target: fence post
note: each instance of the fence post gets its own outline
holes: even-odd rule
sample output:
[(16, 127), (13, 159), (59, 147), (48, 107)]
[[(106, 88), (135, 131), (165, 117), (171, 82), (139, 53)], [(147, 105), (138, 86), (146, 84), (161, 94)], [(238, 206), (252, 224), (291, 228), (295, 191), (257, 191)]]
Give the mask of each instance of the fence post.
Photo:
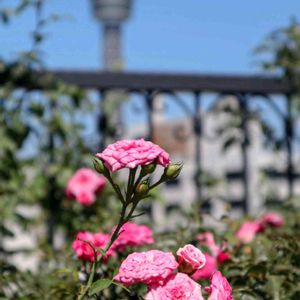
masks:
[(105, 90), (99, 90), (99, 95), (101, 99), (101, 110), (98, 119), (98, 131), (101, 136), (100, 143), (99, 142), (100, 151), (102, 151), (105, 149), (106, 145), (107, 127), (107, 116), (105, 112), (105, 105), (104, 105), (106, 93)]
[(202, 188), (201, 184), (202, 168), (201, 160), (202, 156), (201, 138), (202, 130), (202, 119), (200, 114), (201, 112), (201, 96), (200, 92), (195, 92), (195, 100), (194, 98), (195, 107), (194, 105), (195, 112), (193, 120), (193, 124), (195, 136), (195, 157), (196, 167), (195, 174), (196, 194), (197, 200), (201, 205), (202, 203)]
[(288, 182), (288, 196), (290, 199), (293, 195), (294, 180), (293, 159), (293, 144), (292, 146), (293, 140), (293, 134), (294, 136), (293, 130), (292, 109), (292, 102), (291, 95), (289, 94), (285, 97), (287, 97), (287, 113), (285, 121), (285, 132), (286, 138), (287, 158), (287, 165), (286, 174)]
[(148, 134), (147, 139), (151, 141), (153, 141), (154, 135), (153, 109), (153, 105), (154, 95), (153, 91), (149, 90), (151, 91), (147, 91), (145, 98), (146, 104), (148, 111)]
[(242, 120), (241, 121), (241, 127), (243, 134), (243, 140), (241, 145), (242, 163), (242, 177), (244, 194), (243, 197), (243, 210), (245, 214), (249, 213), (250, 203), (250, 192), (249, 185), (250, 187), (249, 164), (249, 144), (250, 146), (249, 127), (248, 120), (249, 114), (247, 96), (244, 94), (238, 96), (239, 103), (240, 107)]

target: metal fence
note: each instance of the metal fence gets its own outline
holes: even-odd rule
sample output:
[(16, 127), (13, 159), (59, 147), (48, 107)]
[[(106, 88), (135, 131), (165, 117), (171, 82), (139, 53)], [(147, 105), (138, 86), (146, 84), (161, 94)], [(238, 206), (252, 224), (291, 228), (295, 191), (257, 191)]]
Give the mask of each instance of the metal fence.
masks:
[[(195, 136), (195, 153), (196, 175), (202, 174), (202, 162), (204, 158), (202, 154), (203, 121), (199, 112), (203, 104), (203, 93), (211, 92), (221, 96), (234, 95), (238, 101), (242, 118), (241, 128), (243, 132), (244, 138), (241, 145), (242, 163), (242, 169), (240, 175), (243, 185), (243, 191), (242, 208), (246, 214), (249, 210), (249, 203), (250, 199), (249, 190), (249, 166), (250, 162), (248, 154), (249, 140), (249, 103), (255, 97), (259, 96), (261, 101), (265, 101), (281, 120), (284, 127), (286, 155), (287, 161), (286, 170), (280, 175), (287, 179), (288, 187), (288, 197), (293, 196), (294, 182), (296, 177), (293, 164), (293, 148), (294, 130), (291, 112), (291, 97), (293, 92), (288, 83), (279, 78), (274, 78), (259, 76), (245, 76), (173, 74), (135, 73), (119, 72), (121, 73), (95, 72), (70, 71), (52, 71), (53, 76), (68, 83), (74, 84), (84, 89), (90, 89), (99, 91), (99, 97), (105, 98), (105, 93), (116, 90), (122, 90), (129, 94), (132, 93), (137, 93), (141, 95), (147, 108), (148, 119), (148, 137), (151, 141), (153, 137), (153, 102), (155, 97), (160, 94), (165, 94), (170, 95), (189, 116), (193, 121), (193, 129)], [(283, 113), (272, 99), (273, 95), (280, 95), (284, 97), (286, 108)], [(180, 97), (181, 92), (190, 93), (193, 98), (193, 108), (187, 107)], [(201, 183), (199, 176), (195, 176), (195, 183), (197, 194), (197, 198), (201, 199), (202, 190)], [(104, 137), (106, 129), (105, 115), (102, 113), (99, 130)], [(102, 141), (101, 147), (105, 146)]]

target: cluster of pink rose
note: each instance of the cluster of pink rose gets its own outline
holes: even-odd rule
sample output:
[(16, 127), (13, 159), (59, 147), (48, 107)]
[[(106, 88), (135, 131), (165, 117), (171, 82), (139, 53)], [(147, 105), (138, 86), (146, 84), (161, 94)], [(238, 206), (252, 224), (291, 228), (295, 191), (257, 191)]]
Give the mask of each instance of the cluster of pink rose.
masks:
[(280, 227), (284, 225), (284, 221), (283, 217), (279, 214), (275, 212), (268, 212), (261, 217), (257, 219), (252, 221), (248, 221), (244, 222), (236, 233), (236, 237), (244, 244), (249, 243), (254, 239), (257, 234), (262, 232), (268, 227), (273, 227), (275, 228)]
[[(170, 161), (169, 154), (157, 145), (143, 139), (137, 140), (124, 140), (111, 144), (102, 152), (95, 155), (104, 162), (104, 164), (110, 171), (114, 172), (124, 168), (132, 169), (141, 166), (149, 165), (154, 162), (165, 167), (169, 165)], [(98, 174), (94, 171), (88, 168), (80, 168), (68, 181), (65, 193), (69, 199), (74, 199), (79, 203), (85, 206), (90, 206), (95, 202), (97, 194), (102, 192), (106, 184), (106, 180), (104, 176)]]
[[(173, 299), (174, 300), (179, 299), (204, 300), (202, 293), (202, 288), (200, 284), (195, 281), (193, 275), (205, 267), (206, 263), (206, 257), (199, 249), (192, 245), (188, 244), (177, 251), (177, 260), (171, 252), (165, 252), (158, 250), (151, 250), (144, 252), (135, 252), (130, 254), (122, 263), (120, 267), (119, 272), (113, 279), (128, 287), (134, 284), (142, 283), (147, 285), (148, 291), (145, 300)], [(209, 295), (208, 300), (232, 300), (232, 290), (226, 278), (220, 272), (215, 270), (208, 279), (211, 281), (211, 285), (204, 289)]]
[(227, 245), (224, 243), (221, 245), (217, 245), (214, 238), (213, 234), (210, 232), (205, 232), (197, 235), (197, 239), (201, 246), (205, 246), (210, 252), (204, 253), (206, 259), (206, 263), (204, 267), (195, 272), (191, 277), (196, 280), (203, 279), (210, 279), (213, 274), (217, 271), (219, 265), (221, 265), (225, 260), (231, 259), (231, 255), (225, 249)]
[[(119, 272), (113, 279), (127, 286), (141, 283), (147, 285), (148, 291), (145, 300), (175, 299), (204, 300), (202, 294), (203, 290), (208, 293), (208, 300), (232, 300), (232, 290), (227, 280), (218, 270), (218, 266), (232, 257), (226, 249), (226, 243), (216, 244), (213, 234), (209, 232), (205, 232), (196, 236), (200, 246), (205, 246), (209, 252), (202, 253), (199, 249), (192, 245), (187, 245), (177, 251), (177, 260), (171, 252), (165, 252), (158, 250), (151, 250), (144, 252), (134, 252), (128, 255), (119, 268)], [(89, 169), (84, 168), (77, 171), (67, 184), (66, 193), (69, 198), (87, 206), (94, 203), (98, 192), (102, 191), (106, 182), (105, 177), (111, 180), (110, 173), (125, 168), (134, 169), (141, 166), (141, 178), (153, 172), (157, 164), (164, 167), (164, 176), (171, 165), (170, 163), (169, 154), (153, 143), (142, 139), (138, 140), (123, 140), (110, 145), (102, 152), (96, 154), (98, 161), (95, 166), (97, 171), (105, 175), (104, 177)], [(117, 238), (113, 243), (106, 253), (104, 261), (122, 251), (127, 247), (135, 247), (154, 243), (152, 230), (146, 226), (128, 222), (123, 225)], [(73, 242), (72, 247), (79, 259), (85, 260), (93, 263), (100, 253), (99, 248), (104, 249), (109, 243), (112, 235), (103, 233), (79, 232)], [(236, 237), (243, 243), (248, 243), (252, 241), (257, 233), (264, 231), (268, 226), (279, 227), (284, 224), (284, 220), (279, 214), (270, 212), (256, 220), (244, 222), (236, 233)], [(203, 289), (197, 281), (203, 279), (210, 280), (210, 286)], [(124, 197), (122, 204), (127, 204)], [(176, 168), (180, 170), (181, 166)]]
[[(106, 260), (110, 256), (115, 256), (117, 252), (121, 252), (127, 247), (134, 247), (141, 246), (154, 243), (153, 232), (148, 226), (144, 225), (140, 225), (130, 222), (123, 225), (121, 229), (122, 232), (118, 238), (106, 253), (106, 257), (103, 259)], [(79, 232), (76, 237), (72, 245), (74, 251), (79, 259), (88, 261), (93, 262), (95, 255), (97, 256), (101, 253), (97, 250), (96, 248), (104, 249), (110, 240), (110, 234), (106, 234), (101, 232), (97, 233), (85, 232)], [(97, 253), (95, 253), (94, 250), (95, 248)]]
[[(99, 248), (104, 249), (105, 247), (108, 243), (110, 239), (110, 235), (101, 232), (97, 233), (94, 233), (86, 231), (82, 231), (77, 233), (76, 239), (73, 241), (72, 246), (73, 249), (79, 259), (91, 262), (95, 262), (95, 255), (97, 256), (101, 253), (98, 251), (94, 252), (94, 249)], [(106, 257), (103, 259), (105, 260), (110, 256), (115, 256), (115, 252), (114, 249), (110, 248), (106, 253)]]

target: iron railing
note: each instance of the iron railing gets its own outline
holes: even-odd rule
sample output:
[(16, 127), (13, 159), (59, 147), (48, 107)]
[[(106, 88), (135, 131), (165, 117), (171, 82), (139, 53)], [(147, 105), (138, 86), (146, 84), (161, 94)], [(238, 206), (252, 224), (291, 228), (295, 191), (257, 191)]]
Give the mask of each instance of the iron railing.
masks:
[[(250, 163), (248, 154), (249, 142), (249, 129), (248, 125), (249, 113), (249, 104), (252, 98), (258, 96), (270, 105), (268, 106), (277, 113), (284, 124), (287, 165), (284, 174), (288, 184), (288, 197), (293, 196), (295, 175), (293, 163), (293, 147), (294, 131), (291, 113), (291, 96), (293, 92), (288, 83), (280, 78), (261, 76), (209, 75), (183, 74), (167, 74), (116, 72), (68, 71), (58, 70), (50, 72), (52, 76), (67, 83), (74, 84), (84, 89), (91, 89), (99, 91), (100, 97), (104, 97), (105, 93), (116, 90), (123, 90), (127, 93), (137, 93), (143, 96), (148, 112), (148, 138), (153, 139), (153, 101), (156, 96), (163, 93), (172, 96), (186, 113), (188, 113), (193, 120), (193, 128), (196, 140), (195, 147), (195, 157), (196, 171), (195, 182), (197, 194), (197, 198), (201, 199), (201, 182), (198, 175), (202, 173), (202, 148), (203, 124), (199, 112), (202, 106), (203, 97), (203, 93), (212, 92), (221, 96), (234, 95), (238, 100), (242, 118), (241, 128), (245, 137), (241, 145), (242, 163), (241, 179), (243, 183), (243, 197), (242, 206), (245, 213), (249, 211), (250, 196), (249, 191), (249, 165)], [(286, 107), (286, 113), (281, 111), (276, 104), (271, 98), (274, 94), (284, 96)], [(187, 107), (180, 97), (181, 92), (189, 93), (193, 95), (193, 108)], [(43, 89), (43, 81), (37, 81), (32, 85), (32, 89)], [(105, 122), (100, 122), (102, 134), (105, 133)], [(47, 75), (49, 72), (42, 72), (39, 77)], [(18, 84), (22, 85), (22, 81)]]

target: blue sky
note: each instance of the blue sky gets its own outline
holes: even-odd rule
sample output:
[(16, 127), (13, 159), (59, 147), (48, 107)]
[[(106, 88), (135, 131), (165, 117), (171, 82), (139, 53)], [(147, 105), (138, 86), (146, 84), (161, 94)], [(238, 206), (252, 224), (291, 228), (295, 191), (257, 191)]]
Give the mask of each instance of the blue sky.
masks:
[[(288, 24), (290, 17), (295, 16), (300, 19), (300, 0), (257, 0), (247, 1), (229, 0), (225, 1), (217, 0), (133, 0), (133, 8), (131, 17), (125, 24), (123, 28), (123, 54), (125, 69), (132, 71), (144, 71), (208, 73), (230, 73), (245, 74), (261, 72), (252, 51), (264, 38), (271, 31), (277, 28)], [(100, 24), (93, 18), (90, 0), (45, 0), (44, 16), (52, 14), (65, 15), (67, 19), (52, 24), (46, 27), (47, 38), (42, 45), (46, 67), (53, 69), (102, 69), (102, 41)], [(28, 50), (31, 44), (30, 33), (34, 29), (35, 19), (34, 11), (28, 11), (20, 17), (13, 19), (9, 26), (0, 26), (0, 57), (13, 58), (20, 50)], [(125, 118), (134, 122), (146, 121), (146, 114), (134, 113), (132, 107), (127, 105), (124, 109)], [(18, 0), (0, 0), (0, 7), (16, 4)], [(182, 116), (182, 112), (174, 106), (169, 117), (177, 117)], [(268, 113), (267, 117), (279, 128), (276, 118)], [(133, 98), (132, 103), (142, 106), (138, 99)], [(283, 102), (278, 101), (282, 108)]]
[[(251, 51), (264, 37), (267, 33), (276, 28), (287, 24), (291, 16), (300, 17), (300, 4), (299, 0), (284, 1), (280, 0), (259, 0), (245, 1), (229, 0), (225, 1), (215, 0), (206, 1), (200, 0), (133, 0), (133, 10), (131, 18), (124, 26), (123, 46), (124, 60), (125, 65), (128, 70), (149, 71), (183, 72), (236, 73), (253, 73), (259, 71)], [(44, 57), (47, 66), (51, 68), (60, 68), (99, 69), (102, 65), (101, 47), (102, 43), (100, 26), (92, 16), (90, 2), (86, 0), (48, 0), (45, 9), (45, 15), (53, 13), (70, 16), (70, 19), (53, 24), (47, 28), (48, 36), (46, 41), (43, 45)], [(29, 33), (34, 24), (34, 14), (29, 12), (16, 19), (7, 27), (0, 26), (0, 56), (12, 57), (21, 49), (28, 49), (30, 44)], [(15, 4), (15, 0), (0, 0), (0, 6)]]

